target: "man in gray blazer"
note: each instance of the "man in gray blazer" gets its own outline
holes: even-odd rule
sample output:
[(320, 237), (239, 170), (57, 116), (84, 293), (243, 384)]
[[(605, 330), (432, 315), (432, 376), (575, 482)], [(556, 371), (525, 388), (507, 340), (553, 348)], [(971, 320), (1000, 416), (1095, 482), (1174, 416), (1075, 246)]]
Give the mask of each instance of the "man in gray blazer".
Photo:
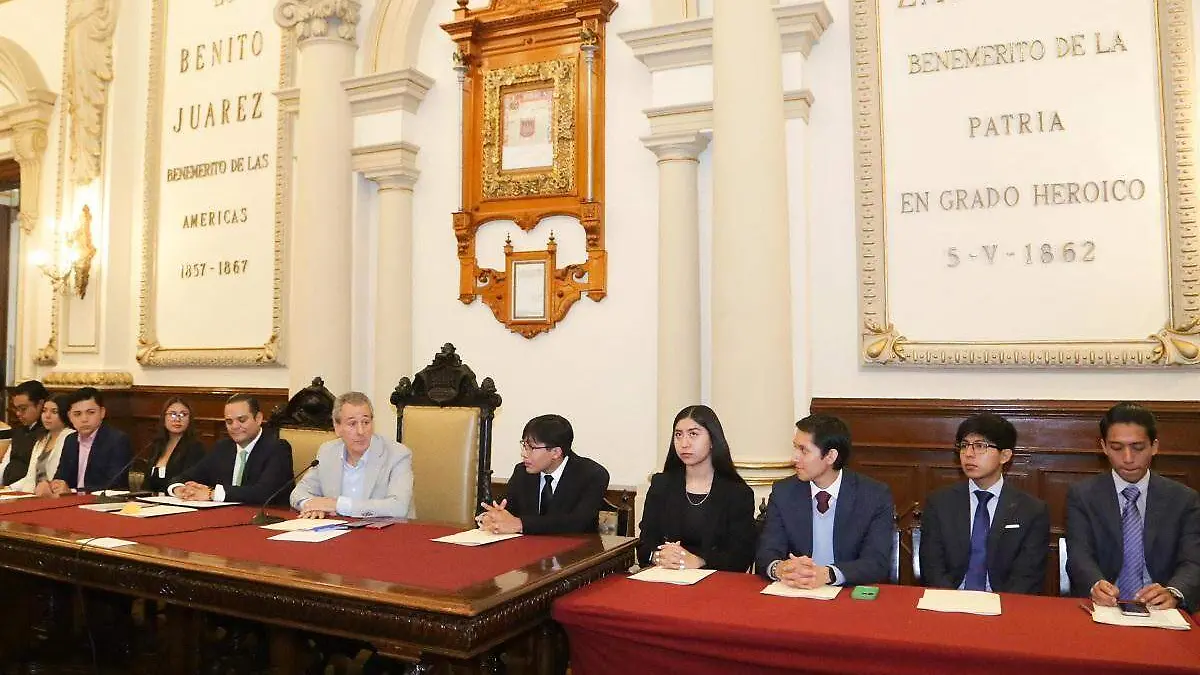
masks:
[(304, 517), (322, 517), (336, 515), (355, 517), (382, 517), (415, 518), (413, 503), (413, 478), (411, 452), (408, 448), (374, 433), (373, 422), (373, 407), (368, 397), (360, 392), (347, 392), (336, 399), (333, 411), (334, 428), (338, 438), (322, 444), (317, 453), (318, 469), (306, 473), (291, 493), (290, 504)]

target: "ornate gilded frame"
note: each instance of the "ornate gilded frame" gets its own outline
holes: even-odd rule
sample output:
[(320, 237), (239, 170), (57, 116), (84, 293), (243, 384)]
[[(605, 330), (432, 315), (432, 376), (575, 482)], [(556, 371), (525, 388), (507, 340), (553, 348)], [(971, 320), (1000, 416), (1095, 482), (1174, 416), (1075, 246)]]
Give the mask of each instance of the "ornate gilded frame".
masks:
[[(496, 199), (569, 194), (575, 190), (576, 134), (575, 118), (576, 112), (576, 60), (564, 58), (537, 63), (523, 64), (486, 71), (483, 78), (483, 178), (482, 191), (484, 199)], [(553, 165), (547, 169), (519, 170), (502, 170), (501, 165), (502, 121), (501, 101), (504, 93), (511, 87), (547, 83), (553, 89)]]
[[(166, 40), (166, 22), (169, 0), (151, 0), (151, 17), (149, 84), (147, 103), (147, 140), (144, 182), (141, 280), (139, 287), (139, 317), (136, 359), (143, 366), (173, 367), (188, 366), (217, 367), (262, 366), (278, 364), (283, 327), (283, 241), (286, 212), (285, 196), (291, 192), (291, 162), (282, 161), (291, 145), (292, 121), (283, 106), (278, 106), (275, 163), (275, 203), (271, 332), (263, 344), (237, 348), (174, 348), (162, 345), (157, 338), (155, 307), (156, 292), (154, 279), (157, 263), (158, 178), (161, 168), (161, 140), (160, 136), (164, 81), (164, 55)], [(293, 78), (296, 47), (293, 32), (284, 30), (281, 34), (281, 53), (278, 89), (289, 87)]]
[[(479, 297), (508, 329), (529, 339), (552, 329), (582, 296), (600, 302), (607, 293), (607, 256), (604, 246), (604, 42), (607, 20), (616, 7), (614, 0), (493, 0), (487, 8), (470, 9), (465, 0), (459, 0), (454, 20), (441, 26), (456, 44), (455, 66), (462, 78), (462, 166), (461, 207), (452, 215), (460, 268), (459, 301), (469, 305)], [(549, 316), (532, 322), (512, 317), (513, 277), (510, 264), (500, 271), (479, 266), (476, 255), (476, 235), (480, 228), (495, 221), (511, 221), (527, 233), (551, 215), (577, 218), (585, 236), (586, 262), (549, 270), (547, 291)], [(503, 169), (503, 98), (506, 92), (543, 88), (552, 88), (552, 163), (548, 166), (508, 170)], [(506, 259), (527, 254), (553, 261), (553, 250), (512, 253), (508, 243)]]
[(1158, 25), (1161, 107), (1164, 122), (1163, 157), (1168, 219), (1167, 223), (1169, 319), (1159, 332), (1138, 340), (991, 342), (919, 341), (908, 340), (890, 318), (888, 306), (885, 193), (878, 0), (853, 0), (854, 55), (852, 63), (855, 122), (856, 203), (859, 262), (860, 355), (865, 364), (997, 367), (1146, 367), (1175, 365), (1200, 366), (1200, 267), (1195, 250), (1200, 234), (1194, 206), (1195, 118), (1192, 13), (1190, 0), (1154, 0)]

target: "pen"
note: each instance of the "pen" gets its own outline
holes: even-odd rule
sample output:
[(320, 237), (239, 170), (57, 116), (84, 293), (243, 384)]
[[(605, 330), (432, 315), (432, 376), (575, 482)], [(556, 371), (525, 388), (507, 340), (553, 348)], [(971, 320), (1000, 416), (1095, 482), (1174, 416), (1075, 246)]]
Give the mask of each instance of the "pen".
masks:
[(1093, 610), (1089, 609), (1085, 604), (1079, 602), (1078, 607), (1090, 616), (1089, 617), (1093, 616)]
[(319, 526), (310, 530), (314, 532), (341, 529), (349, 529), (342, 523), (336, 523)]

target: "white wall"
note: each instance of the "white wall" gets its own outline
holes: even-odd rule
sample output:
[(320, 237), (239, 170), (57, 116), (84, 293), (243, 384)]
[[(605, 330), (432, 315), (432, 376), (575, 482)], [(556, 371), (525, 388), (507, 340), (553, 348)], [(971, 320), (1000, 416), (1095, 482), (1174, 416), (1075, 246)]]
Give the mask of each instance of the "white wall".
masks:
[[(458, 302), (458, 267), (450, 215), (457, 207), (455, 107), (458, 103), (451, 66), (452, 43), (438, 25), (452, 3), (440, 3), (428, 21), (420, 51), (419, 69), (437, 80), (416, 117), (420, 175), (414, 199), (414, 368), (423, 367), (443, 343), (452, 342), (480, 378), (492, 376), (504, 401), (495, 425), (493, 466), (498, 476), (506, 478), (519, 458), (518, 442), (522, 425), (533, 416), (554, 411), (573, 421), (577, 450), (609, 467), (613, 485), (643, 483), (654, 465), (657, 445), (666, 440), (655, 438), (655, 346), (657, 266), (657, 171), (654, 157), (638, 139), (649, 131), (642, 110), (650, 104), (650, 76), (615, 33), (651, 23), (649, 3), (623, 3), (608, 28), (606, 236), (609, 259), (609, 296), (599, 304), (582, 298), (554, 330), (530, 340), (508, 332), (479, 300), (467, 307)], [(544, 247), (544, 238), (533, 241)]]
[[(885, 367), (867, 367), (859, 364), (857, 253), (854, 201), (854, 149), (852, 143), (850, 0), (826, 0), (835, 20), (811, 54), (807, 68), (808, 84), (817, 99), (812, 109), (807, 158), (793, 152), (788, 161), (809, 163), (810, 250), (807, 279), (797, 280), (810, 288), (810, 312), (806, 318), (811, 342), (812, 397), (896, 397), (1072, 399), (1200, 399), (1200, 369), (1140, 371), (1064, 370), (998, 370)], [(1112, 299), (1112, 321), (1121, 322), (1121, 298)], [(962, 320), (987, 311), (986, 306), (966, 310)], [(930, 302), (937, 302), (936, 289), (931, 289)]]

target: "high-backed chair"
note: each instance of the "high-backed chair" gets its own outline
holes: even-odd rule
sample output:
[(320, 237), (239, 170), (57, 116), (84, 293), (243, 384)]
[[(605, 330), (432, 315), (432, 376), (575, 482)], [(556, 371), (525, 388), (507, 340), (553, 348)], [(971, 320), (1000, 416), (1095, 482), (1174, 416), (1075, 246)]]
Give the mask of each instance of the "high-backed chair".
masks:
[(413, 452), (415, 512), (419, 519), (468, 524), (480, 510), (480, 501), (491, 501), (491, 450), (494, 413), (502, 401), (490, 377), (478, 384), (474, 373), (457, 354), (453, 345), (447, 342), (434, 357), (432, 363), (420, 371), (411, 379), (401, 378), (390, 399), (397, 408), (397, 439)]
[(268, 425), (278, 430), (280, 437), (292, 446), (293, 474), (298, 473), (313, 461), (321, 444), (336, 437), (334, 432), (332, 415), (335, 396), (325, 387), (322, 378), (316, 376), (310, 386), (304, 388), (291, 397), (285, 405), (272, 412), (268, 421)]

